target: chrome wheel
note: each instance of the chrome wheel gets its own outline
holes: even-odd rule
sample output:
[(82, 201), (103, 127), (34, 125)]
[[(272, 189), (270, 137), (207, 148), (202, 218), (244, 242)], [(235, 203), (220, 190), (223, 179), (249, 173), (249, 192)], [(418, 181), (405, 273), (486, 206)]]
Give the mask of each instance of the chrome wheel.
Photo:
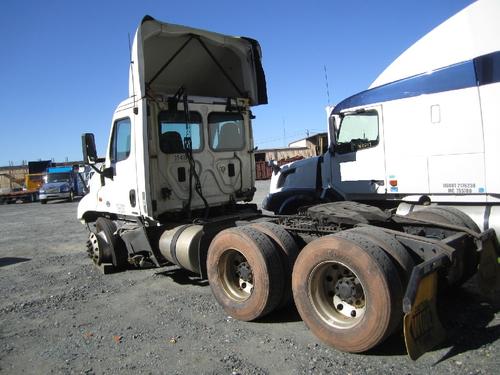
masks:
[(351, 328), (357, 325), (362, 319), (366, 310), (366, 299), (363, 286), (359, 279), (353, 271), (342, 263), (332, 261), (319, 264), (312, 270), (308, 284), (309, 286), (309, 297), (312, 304), (321, 319), (327, 324), (333, 327), (342, 329)]
[(105, 262), (109, 262), (109, 256), (107, 256), (110, 250), (106, 251), (109, 246), (109, 242), (104, 233), (102, 232), (95, 233), (90, 231), (88, 242), (87, 240), (87, 252), (89, 256), (95, 264), (100, 265)]
[(102, 263), (101, 258), (99, 251), (99, 246), (97, 237), (95, 233), (91, 232), (90, 232), (88, 241), (87, 242), (87, 252), (89, 256), (95, 264), (99, 265)]

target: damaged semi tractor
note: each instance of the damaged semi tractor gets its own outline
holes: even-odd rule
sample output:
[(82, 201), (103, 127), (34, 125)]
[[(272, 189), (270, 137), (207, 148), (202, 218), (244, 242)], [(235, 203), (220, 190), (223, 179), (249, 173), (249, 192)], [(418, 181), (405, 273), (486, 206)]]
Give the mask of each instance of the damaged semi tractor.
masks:
[(89, 184), (90, 191), (78, 204), (78, 219), (89, 228), (88, 255), (104, 270), (132, 267), (176, 265), (207, 278), (215, 297), (227, 313), (240, 320), (250, 321), (287, 306), (294, 300), (304, 321), (321, 340), (339, 349), (352, 352), (365, 351), (378, 344), (399, 328), (402, 319), (409, 355), (416, 358), (441, 340), (444, 334), (435, 310), (437, 283), (457, 285), (479, 271), (482, 282), (492, 284), (499, 270), (491, 265), (499, 246), (493, 229), (482, 233), (470, 226), (467, 217), (448, 213), (456, 219), (452, 222), (401, 217), (372, 206), (349, 202), (328, 203), (311, 207), (298, 215), (264, 216), (251, 202), (255, 189), (251, 106), (268, 103), (259, 43), (251, 38), (233, 37), (188, 27), (163, 23), (146, 16), (137, 30), (132, 50), (129, 97), (118, 106), (113, 117), (106, 156), (98, 159), (93, 133), (82, 135), (84, 161), (96, 170)]

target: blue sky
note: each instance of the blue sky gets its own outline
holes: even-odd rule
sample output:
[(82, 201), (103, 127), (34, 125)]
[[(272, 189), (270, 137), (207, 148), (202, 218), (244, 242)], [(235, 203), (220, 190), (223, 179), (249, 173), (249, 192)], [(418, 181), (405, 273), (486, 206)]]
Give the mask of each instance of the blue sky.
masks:
[(105, 153), (111, 119), (115, 106), (128, 95), (128, 33), (132, 37), (143, 16), (148, 14), (162, 21), (186, 25), (227, 34), (248, 36), (259, 40), (263, 51), (263, 65), (266, 73), (269, 104), (255, 108), (254, 137), (258, 148), (281, 147), (292, 141), (305, 137), (307, 129), (312, 133), (326, 130), (324, 106), (328, 103), (326, 90), (324, 65), (327, 69), (331, 104), (364, 89), (403, 51), (433, 28), (472, 2), (468, 0), (433, 0), (383, 1), (355, 0), (263, 1), (241, 2), (233, 1), (88, 0), (84, 1), (58, 0), (2, 0), (0, 4), (0, 113), (0, 165), (19, 164), (24, 160), (53, 159), (60, 161), (81, 159), (81, 133), (95, 132), (99, 155)]

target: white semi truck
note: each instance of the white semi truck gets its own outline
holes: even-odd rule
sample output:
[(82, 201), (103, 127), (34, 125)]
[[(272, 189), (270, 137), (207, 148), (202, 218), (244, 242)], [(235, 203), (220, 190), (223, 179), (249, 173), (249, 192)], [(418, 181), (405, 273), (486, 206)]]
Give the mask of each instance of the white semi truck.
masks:
[(451, 211), (446, 212), (448, 218), (407, 218), (367, 205), (350, 202), (335, 202), (312, 206), (300, 215), (264, 216), (251, 202), (255, 189), (251, 106), (268, 103), (259, 43), (251, 38), (233, 37), (177, 25), (163, 23), (146, 16), (137, 30), (133, 44), (129, 80), (129, 97), (118, 106), (113, 115), (106, 158), (98, 158), (93, 133), (82, 135), (84, 161), (96, 170), (89, 184), (90, 191), (78, 204), (78, 219), (89, 228), (88, 254), (104, 271), (132, 267), (176, 265), (208, 279), (213, 295), (229, 315), (245, 321), (255, 320), (275, 310), (287, 308), (293, 299), (301, 316), (314, 334), (328, 344), (345, 351), (358, 352), (365, 351), (378, 344), (398, 329), (403, 319), (408, 354), (414, 359), (434, 346), (443, 336), (435, 305), (438, 282), (454, 287), (478, 272), (481, 284), (491, 286), (498, 278), (498, 268), (493, 266), (499, 246), (493, 229), (480, 233), (467, 216)]
[(495, 0), (479, 0), (450, 18), (423, 37), (396, 59), (373, 83), (369, 89), (354, 95), (327, 109), (329, 130), (330, 150), (322, 156), (289, 164), (273, 175), (270, 192), (264, 204), (267, 209), (281, 214), (297, 212), (298, 207), (322, 201), (349, 200), (369, 203), (384, 207), (398, 207), (398, 213), (403, 214), (418, 210), (425, 206), (450, 206), (459, 209), (471, 217), (482, 231), (493, 227), (500, 235), (500, 175), (497, 168), (500, 157), (500, 149), (495, 142), (500, 136), (500, 114), (498, 106), (500, 96), (500, 2)]

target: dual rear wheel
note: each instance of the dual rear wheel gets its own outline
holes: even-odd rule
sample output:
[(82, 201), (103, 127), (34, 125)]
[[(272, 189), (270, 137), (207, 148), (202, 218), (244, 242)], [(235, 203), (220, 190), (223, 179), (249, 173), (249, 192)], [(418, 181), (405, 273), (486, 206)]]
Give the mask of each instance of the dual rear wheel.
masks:
[(377, 345), (394, 332), (402, 318), (403, 283), (395, 261), (379, 246), (355, 230), (322, 237), (309, 243), (301, 252), (294, 267), (292, 285), (295, 303), (302, 319), (315, 335), (325, 343), (343, 351), (354, 352), (363, 352)]
[(246, 226), (227, 229), (219, 233), (212, 241), (208, 251), (207, 264), (208, 279), (214, 296), (229, 315), (239, 320), (250, 321), (261, 317), (271, 312), (280, 304), (285, 284), (283, 266), (279, 255), (270, 238), (263, 233), (252, 227)]
[[(228, 314), (237, 319), (248, 321), (264, 316), (284, 304), (291, 289), (299, 314), (314, 334), (324, 342), (341, 350), (352, 352), (361, 352), (370, 349), (388, 337), (401, 323), (403, 291), (413, 264), (411, 260), (397, 260), (379, 245), (390, 247), (389, 235), (381, 231), (368, 234), (358, 229), (319, 238), (309, 243), (296, 258), (296, 253), (289, 254), (277, 245), (275, 227), (269, 235), (256, 225), (225, 229), (215, 237), (209, 249), (207, 263), (208, 277), (214, 296)], [(288, 283), (293, 265), (291, 288)]]
[(241, 320), (248, 321), (260, 318), (276, 309), (284, 308), (290, 304), (292, 299), (291, 284), (291, 276), (294, 263), (298, 253), (298, 248), (294, 239), (286, 230), (276, 224), (268, 222), (263, 222), (240, 227), (227, 229), (219, 233), (212, 241), (208, 252), (207, 263), (207, 272), (210, 285), (215, 297), (229, 315)]

